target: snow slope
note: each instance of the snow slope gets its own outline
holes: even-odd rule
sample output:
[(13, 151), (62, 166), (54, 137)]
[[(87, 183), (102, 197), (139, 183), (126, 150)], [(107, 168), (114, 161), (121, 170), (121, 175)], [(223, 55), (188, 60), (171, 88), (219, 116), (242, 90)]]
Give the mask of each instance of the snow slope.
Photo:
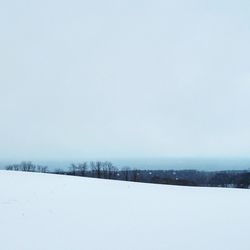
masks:
[(179, 187), (173, 186), (134, 183), (44, 174), (0, 171), (0, 249), (5, 250), (117, 250), (242, 250), (250, 250), (250, 190), (245, 190), (210, 188)]

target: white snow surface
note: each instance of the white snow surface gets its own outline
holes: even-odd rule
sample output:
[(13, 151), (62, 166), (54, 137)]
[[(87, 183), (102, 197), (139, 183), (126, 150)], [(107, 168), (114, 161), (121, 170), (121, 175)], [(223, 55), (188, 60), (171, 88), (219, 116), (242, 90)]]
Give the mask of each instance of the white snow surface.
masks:
[(46, 174), (0, 171), (0, 249), (7, 250), (156, 250), (250, 250), (250, 190), (210, 188), (184, 187), (137, 183)]

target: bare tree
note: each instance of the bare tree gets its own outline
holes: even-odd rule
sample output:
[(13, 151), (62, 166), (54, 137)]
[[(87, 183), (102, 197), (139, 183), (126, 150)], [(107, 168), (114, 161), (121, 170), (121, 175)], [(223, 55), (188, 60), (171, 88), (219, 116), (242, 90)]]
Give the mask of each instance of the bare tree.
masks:
[(78, 166), (79, 175), (82, 176), (86, 176), (86, 174), (88, 167), (88, 163), (86, 162), (82, 162), (84, 163), (79, 163)]
[(111, 162), (107, 162), (105, 163), (107, 167), (107, 177), (108, 179), (112, 179), (114, 172), (114, 167), (112, 163)]
[(122, 174), (125, 181), (128, 181), (129, 179), (130, 168), (128, 167), (123, 167), (122, 170)]
[(64, 171), (60, 168), (56, 168), (54, 171), (55, 174), (64, 174)]
[(109, 178), (108, 163), (109, 162), (102, 162), (102, 177), (106, 179)]
[(18, 164), (14, 164), (13, 166), (13, 170), (18, 171), (20, 170), (20, 165)]
[(100, 161), (92, 162), (94, 161), (90, 162), (90, 166), (91, 168), (92, 174), (94, 177), (101, 178), (102, 170), (102, 162)]
[(118, 174), (119, 170), (116, 166), (112, 165), (111, 164), (110, 178), (113, 179), (117, 179), (117, 178), (119, 174), (119, 172)]
[(102, 162), (101, 161), (97, 161), (96, 164), (96, 170), (97, 178), (101, 178), (102, 168)]
[(97, 171), (96, 162), (92, 161), (90, 162), (90, 166), (92, 174), (93, 177), (97, 177)]
[(41, 170), (42, 166), (38, 165), (37, 164), (36, 170), (37, 172), (41, 172)]
[(35, 172), (36, 168), (37, 167), (33, 164), (31, 163), (33, 162), (27, 161), (28, 162), (25, 161), (21, 163), (20, 166), (20, 170), (22, 171)]
[(14, 170), (14, 165), (8, 165), (4, 168), (7, 170)]
[(47, 173), (48, 171), (48, 167), (46, 166), (42, 166), (41, 169), (42, 174), (43, 173)]
[(140, 174), (138, 169), (134, 168), (132, 171), (132, 181), (136, 181), (135, 182), (139, 181), (139, 176)]
[(77, 173), (77, 169), (78, 169), (77, 165), (72, 163), (70, 169), (70, 171), (72, 175), (76, 175)]

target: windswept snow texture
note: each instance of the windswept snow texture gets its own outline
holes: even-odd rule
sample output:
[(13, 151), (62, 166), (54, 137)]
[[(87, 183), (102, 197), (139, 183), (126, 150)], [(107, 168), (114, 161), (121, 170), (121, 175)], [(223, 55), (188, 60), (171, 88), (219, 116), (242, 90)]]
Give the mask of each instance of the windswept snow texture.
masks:
[(183, 187), (134, 183), (44, 174), (16, 172), (0, 171), (0, 249), (9, 250), (157, 250), (250, 250), (250, 191), (231, 189)]

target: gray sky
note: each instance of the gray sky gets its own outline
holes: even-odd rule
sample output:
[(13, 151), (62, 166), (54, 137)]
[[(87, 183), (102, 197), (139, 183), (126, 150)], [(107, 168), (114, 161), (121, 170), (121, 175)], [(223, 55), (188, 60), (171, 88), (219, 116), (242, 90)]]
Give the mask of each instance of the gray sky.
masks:
[(67, 159), (83, 157), (138, 157), (187, 156), (248, 156), (250, 151), (250, 30), (250, 0), (195, 0), (113, 1), (55, 0), (17, 1), (9, 0), (0, 2), (0, 120), (0, 150), (2, 159)]

